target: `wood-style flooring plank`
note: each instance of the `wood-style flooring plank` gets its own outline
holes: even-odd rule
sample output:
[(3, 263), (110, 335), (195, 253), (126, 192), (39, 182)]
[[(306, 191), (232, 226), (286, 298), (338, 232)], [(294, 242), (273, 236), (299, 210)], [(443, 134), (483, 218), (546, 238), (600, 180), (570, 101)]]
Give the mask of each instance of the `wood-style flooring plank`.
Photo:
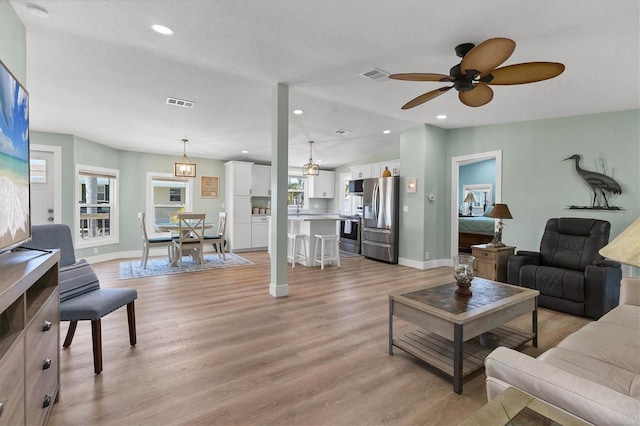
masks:
[[(103, 318), (103, 372), (96, 376), (93, 372), (90, 325), (80, 321), (72, 346), (61, 351), (61, 399), (54, 405), (49, 425), (376, 425), (380, 424), (455, 425), (486, 403), (483, 369), (466, 378), (463, 395), (453, 393), (451, 379), (421, 361), (397, 348), (392, 356), (388, 354), (388, 293), (407, 287), (450, 279), (451, 268), (439, 268), (426, 271), (354, 257), (341, 258), (342, 267), (288, 269), (290, 296), (276, 299), (269, 295), (270, 270), (269, 257), (265, 252), (240, 253), (255, 265), (225, 269), (119, 281), (117, 260), (93, 265), (104, 287), (133, 287), (137, 289), (136, 312), (138, 345), (129, 347), (126, 312), (123, 308)], [(589, 320), (539, 309), (539, 349), (527, 344), (519, 349), (535, 357), (569, 334)], [(394, 335), (411, 331), (413, 326), (401, 320), (395, 320)], [(511, 322), (519, 328), (530, 329), (530, 314)], [(63, 322), (60, 333), (66, 333), (68, 324)]]

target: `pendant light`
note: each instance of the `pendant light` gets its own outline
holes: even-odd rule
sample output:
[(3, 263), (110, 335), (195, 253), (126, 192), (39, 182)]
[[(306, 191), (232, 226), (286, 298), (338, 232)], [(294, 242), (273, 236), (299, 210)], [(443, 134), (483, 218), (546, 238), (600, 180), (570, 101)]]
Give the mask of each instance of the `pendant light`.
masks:
[(183, 145), (183, 156), (180, 162), (174, 162), (174, 176), (179, 177), (196, 177), (196, 164), (189, 161), (186, 154), (186, 143), (189, 141), (186, 139), (182, 139)]
[(318, 165), (313, 163), (312, 156), (312, 146), (314, 142), (313, 141), (309, 141), (310, 149), (310, 156), (309, 161), (308, 163), (303, 165), (302, 168), (302, 172), (303, 176), (315, 176), (319, 175), (319, 167)]

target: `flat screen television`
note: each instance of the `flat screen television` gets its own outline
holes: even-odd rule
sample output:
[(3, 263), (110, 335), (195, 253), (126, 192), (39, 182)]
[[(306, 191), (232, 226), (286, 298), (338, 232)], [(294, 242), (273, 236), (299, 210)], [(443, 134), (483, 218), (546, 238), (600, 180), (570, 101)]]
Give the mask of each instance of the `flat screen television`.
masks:
[(4, 252), (21, 244), (31, 239), (30, 194), (29, 142), (29, 94), (1, 60), (0, 62), (0, 252)]

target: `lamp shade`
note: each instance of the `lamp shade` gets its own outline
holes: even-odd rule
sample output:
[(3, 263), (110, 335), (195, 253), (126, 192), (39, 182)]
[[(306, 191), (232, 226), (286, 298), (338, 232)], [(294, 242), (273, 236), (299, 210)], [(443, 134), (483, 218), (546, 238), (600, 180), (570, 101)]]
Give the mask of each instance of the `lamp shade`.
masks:
[(476, 201), (474, 196), (472, 192), (468, 192), (464, 200), (462, 201), (465, 203), (475, 203)]
[(636, 267), (640, 267), (640, 218), (638, 218), (624, 230), (612, 241), (598, 252), (602, 255), (602, 256), (621, 263), (631, 265)]
[(489, 217), (501, 219), (513, 219), (508, 207), (506, 204), (495, 204), (495, 205), (489, 214)]

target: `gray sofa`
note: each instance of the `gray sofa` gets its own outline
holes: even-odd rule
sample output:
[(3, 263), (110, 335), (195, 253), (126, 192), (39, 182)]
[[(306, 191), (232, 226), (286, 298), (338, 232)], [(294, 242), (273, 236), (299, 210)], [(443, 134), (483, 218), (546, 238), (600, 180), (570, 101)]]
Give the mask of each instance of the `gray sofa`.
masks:
[(640, 425), (640, 278), (624, 278), (621, 285), (619, 305), (596, 321), (588, 324), (576, 332), (568, 336), (555, 347), (534, 358), (520, 352), (503, 347), (496, 348), (485, 360), (486, 388), (488, 399), (492, 399), (509, 387), (515, 387), (539, 399), (547, 402), (589, 422), (599, 425)]

